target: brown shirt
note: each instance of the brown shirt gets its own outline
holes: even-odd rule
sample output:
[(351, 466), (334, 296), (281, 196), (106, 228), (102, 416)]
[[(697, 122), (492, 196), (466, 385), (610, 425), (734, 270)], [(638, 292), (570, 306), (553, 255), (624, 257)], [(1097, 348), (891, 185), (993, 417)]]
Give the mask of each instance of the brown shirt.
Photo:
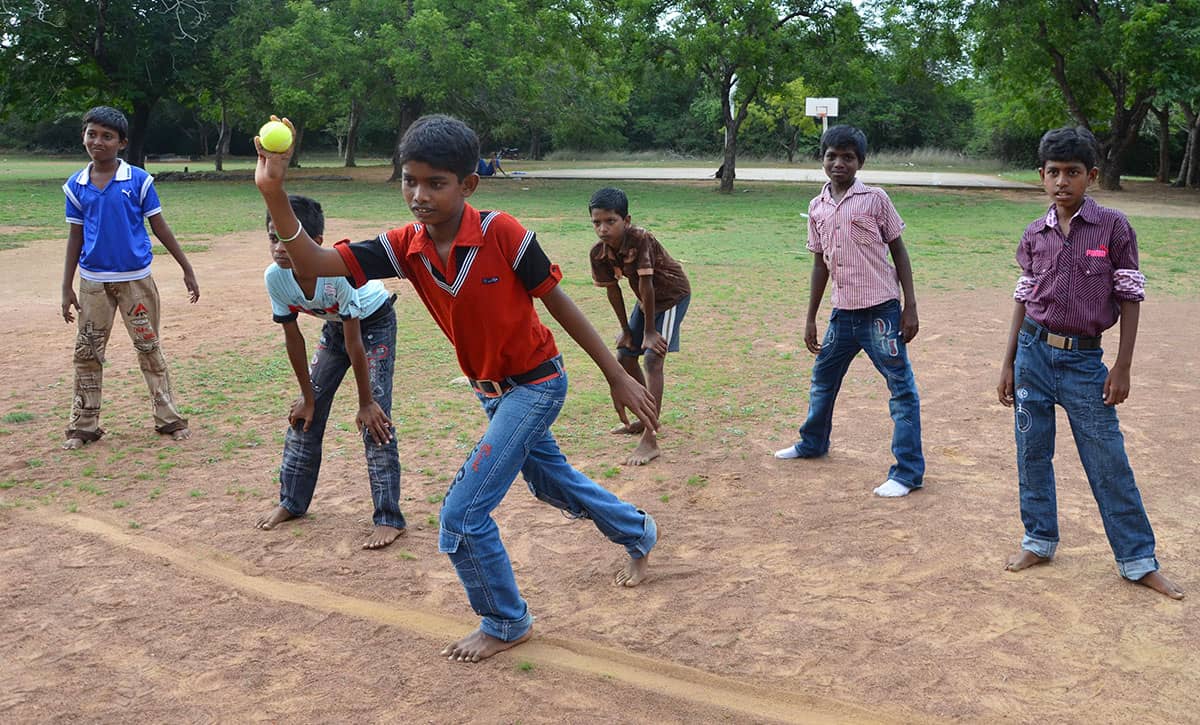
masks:
[(621, 248), (614, 250), (602, 241), (597, 243), (589, 253), (593, 279), (596, 286), (609, 287), (619, 284), (620, 277), (626, 277), (635, 296), (640, 301), (639, 277), (653, 275), (654, 297), (654, 307), (656, 314), (674, 306), (690, 293), (690, 285), (681, 265), (669, 255), (665, 249), (652, 234), (643, 228), (630, 226), (626, 232)]

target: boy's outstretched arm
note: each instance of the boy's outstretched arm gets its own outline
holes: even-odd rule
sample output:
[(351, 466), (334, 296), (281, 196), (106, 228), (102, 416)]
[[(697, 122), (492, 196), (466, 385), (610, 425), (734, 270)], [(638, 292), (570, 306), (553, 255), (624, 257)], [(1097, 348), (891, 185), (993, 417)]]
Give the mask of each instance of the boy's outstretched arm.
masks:
[(289, 424), (295, 426), (299, 420), (303, 422), (303, 429), (306, 433), (311, 426), (315, 407), (315, 397), (309, 374), (305, 341), (296, 319), (283, 324), (287, 354), (300, 388), (301, 396), (294, 402), (289, 410), (288, 418)]
[(902, 238), (898, 237), (889, 243), (889, 247), (901, 285), (904, 298), (901, 316), (901, 330), (905, 344), (912, 341), (918, 333), (919, 325), (912, 272), (911, 262)]
[(997, 391), (999, 402), (1006, 407), (1011, 407), (1014, 402), (1014, 365), (1019, 332), (1025, 317), (1026, 306), (1024, 301), (1017, 300), (1015, 304), (1012, 315), (1008, 340), (1004, 357), (1002, 361), (1000, 380), (997, 387)]
[[(254, 140), (257, 152), (255, 182), (268, 208), (280, 239), (287, 240), (287, 250), (296, 271), (306, 276), (346, 276), (350, 273), (337, 250), (317, 245), (300, 225), (291, 207), (283, 184), (287, 167), (294, 150), (294, 144), (282, 153), (269, 152), (262, 148), (258, 136)], [(291, 130), (295, 139), (295, 129), (287, 118), (282, 121)], [(280, 120), (272, 115), (271, 120)]]
[(619, 283), (606, 287), (608, 300), (619, 322), (621, 330), (616, 340), (616, 348), (630, 347), (632, 343), (632, 333), (629, 327), (628, 317)]
[(810, 281), (810, 296), (806, 318), (805, 335), (805, 345), (812, 354), (819, 354), (821, 346), (818, 340), (816, 316), (829, 278), (829, 271), (822, 254), (818, 252), (814, 254), (814, 261)]
[(200, 292), (193, 268), (162, 214), (158, 213), (149, 219), (151, 229), (155, 236), (168, 251), (179, 265), (183, 272), (185, 285), (189, 292), (189, 299), (192, 304), (196, 303), (200, 296)]
[(358, 394), (359, 410), (356, 416), (356, 427), (360, 431), (367, 429), (377, 444), (382, 445), (388, 443), (392, 438), (391, 421), (374, 399), (372, 394), (369, 368), (361, 333), (361, 322), (357, 317), (343, 320), (343, 333), (347, 351), (355, 377)]
[(622, 423), (628, 425), (627, 408), (649, 429), (657, 431), (658, 427), (656, 401), (646, 388), (639, 384), (625, 372), (621, 365), (609, 351), (595, 329), (575, 304), (559, 286), (555, 287), (541, 299), (546, 308), (565, 330), (588, 354), (601, 370), (609, 384), (614, 407)]
[(76, 310), (81, 310), (74, 288), (74, 279), (82, 249), (83, 239), (83, 226), (76, 224), (70, 224), (64, 266), (61, 297), (62, 301), (62, 315), (66, 323), (72, 323), (75, 319), (71, 310), (72, 306)]
[(1120, 340), (1117, 358), (1110, 370), (1104, 384), (1104, 401), (1106, 405), (1117, 405), (1127, 400), (1131, 387), (1130, 373), (1134, 348), (1136, 341), (1140, 312), (1140, 302), (1135, 300), (1120, 300)]

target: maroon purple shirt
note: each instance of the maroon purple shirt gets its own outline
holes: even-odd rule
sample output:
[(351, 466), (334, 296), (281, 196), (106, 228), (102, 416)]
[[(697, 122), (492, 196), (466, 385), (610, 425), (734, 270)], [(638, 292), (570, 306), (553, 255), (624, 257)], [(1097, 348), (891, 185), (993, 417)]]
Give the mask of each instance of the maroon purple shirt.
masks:
[(1018, 246), (1016, 258), (1022, 270), (1013, 298), (1026, 304), (1026, 315), (1051, 331), (1064, 335), (1094, 337), (1113, 326), (1119, 317), (1121, 301), (1140, 301), (1144, 299), (1144, 277), (1138, 269), (1138, 253), (1135, 233), (1124, 214), (1119, 211), (1100, 206), (1091, 197), (1087, 197), (1071, 221), (1069, 234), (1064, 236), (1059, 228), (1056, 207), (1051, 205), (1047, 213), (1027, 227)]

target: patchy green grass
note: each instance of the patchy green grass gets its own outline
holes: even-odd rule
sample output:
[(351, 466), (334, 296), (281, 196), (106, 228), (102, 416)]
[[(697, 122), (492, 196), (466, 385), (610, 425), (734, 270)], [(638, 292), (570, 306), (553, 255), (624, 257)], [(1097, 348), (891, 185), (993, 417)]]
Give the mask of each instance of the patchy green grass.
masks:
[(9, 423), (24, 423), (34, 420), (36, 416), (32, 413), (24, 411), (13, 411), (0, 416), (0, 422)]

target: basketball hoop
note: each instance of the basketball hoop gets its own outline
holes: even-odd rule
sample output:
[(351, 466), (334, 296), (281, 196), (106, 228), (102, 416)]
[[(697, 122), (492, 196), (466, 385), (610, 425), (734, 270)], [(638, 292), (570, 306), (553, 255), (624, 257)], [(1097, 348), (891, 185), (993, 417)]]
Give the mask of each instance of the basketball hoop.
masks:
[(819, 118), (822, 126), (822, 133), (828, 130), (828, 117), (838, 117), (838, 98), (818, 98), (810, 97), (806, 99), (806, 115)]

